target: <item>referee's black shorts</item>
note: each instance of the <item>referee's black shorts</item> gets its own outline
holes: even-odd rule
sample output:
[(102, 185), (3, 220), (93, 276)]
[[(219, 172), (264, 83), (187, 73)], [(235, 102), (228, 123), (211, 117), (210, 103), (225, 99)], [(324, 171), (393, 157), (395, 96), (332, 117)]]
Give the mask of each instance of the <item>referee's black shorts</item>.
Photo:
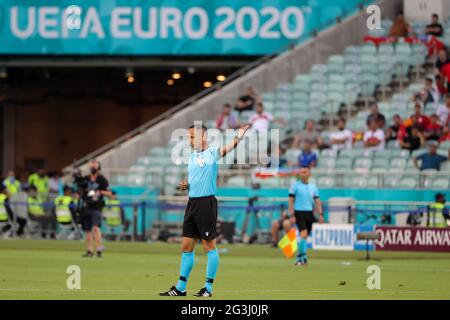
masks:
[(195, 198), (189, 198), (184, 218), (183, 227), (183, 237), (202, 239), (209, 241), (215, 239), (217, 235), (216, 232), (216, 228), (218, 212), (218, 202), (214, 195), (210, 196)]
[(315, 217), (313, 213), (313, 211), (295, 211), (294, 213), (296, 222), (298, 229), (301, 233), (301, 231), (307, 230), (308, 234), (311, 234), (312, 228), (313, 223), (317, 222)]

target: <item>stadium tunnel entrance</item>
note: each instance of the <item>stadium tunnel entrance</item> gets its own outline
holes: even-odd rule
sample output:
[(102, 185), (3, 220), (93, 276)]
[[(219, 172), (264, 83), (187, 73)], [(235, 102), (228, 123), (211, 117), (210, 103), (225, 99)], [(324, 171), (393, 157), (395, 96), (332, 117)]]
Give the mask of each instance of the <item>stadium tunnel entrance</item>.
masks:
[(210, 57), (199, 59), (188, 57), (183, 60), (175, 59), (135, 59), (131, 62), (120, 58), (115, 60), (107, 57), (102, 60), (98, 57), (79, 59), (61, 59), (13, 57), (0, 59), (0, 120), (3, 128), (0, 133), (1, 151), (0, 165), (3, 174), (10, 169), (25, 173), (42, 166), (51, 171), (58, 170), (137, 127), (204, 89), (209, 85), (227, 77), (241, 67), (254, 59), (254, 57), (231, 57), (226, 59)]

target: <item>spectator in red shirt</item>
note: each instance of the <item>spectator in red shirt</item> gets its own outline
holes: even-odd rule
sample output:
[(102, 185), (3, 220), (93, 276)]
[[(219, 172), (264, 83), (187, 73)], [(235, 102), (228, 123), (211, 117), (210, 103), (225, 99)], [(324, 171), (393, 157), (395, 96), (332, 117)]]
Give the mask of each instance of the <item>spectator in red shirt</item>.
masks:
[(441, 73), (444, 79), (447, 83), (447, 88), (450, 88), (450, 63), (448, 63), (444, 65), (441, 70)]
[(420, 103), (416, 103), (415, 107), (415, 111), (414, 116), (415, 116), (416, 124), (423, 130), (425, 130), (428, 126), (430, 122), (430, 121), (429, 117), (424, 114), (422, 114), (421, 110), (422, 108)]
[(387, 128), (386, 135), (386, 141), (397, 140), (399, 135), (401, 134), (401, 132), (403, 125), (400, 115), (396, 114), (395, 114), (392, 119), (393, 120), (393, 124)]
[(448, 91), (448, 90), (445, 85), (445, 82), (442, 76), (440, 75), (436, 75), (435, 77), (435, 81), (436, 87), (440, 95), (443, 96), (447, 95)]
[(439, 118), (437, 114), (434, 114), (430, 116), (430, 122), (425, 130), (424, 134), (427, 141), (428, 140), (439, 140), (439, 139), (442, 134), (443, 127), (442, 126), (439, 122)]
[(435, 66), (437, 73), (440, 73), (444, 65), (450, 63), (450, 61), (448, 58), (447, 52), (446, 49), (440, 49), (438, 53), (438, 58), (435, 64)]

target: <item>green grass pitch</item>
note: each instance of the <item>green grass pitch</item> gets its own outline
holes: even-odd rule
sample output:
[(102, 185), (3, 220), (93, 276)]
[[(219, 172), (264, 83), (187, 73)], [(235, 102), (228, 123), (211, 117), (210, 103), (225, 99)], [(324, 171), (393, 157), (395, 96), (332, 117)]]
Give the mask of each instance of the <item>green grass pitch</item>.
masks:
[[(258, 245), (228, 245), (219, 247), (222, 253), (213, 299), (372, 299), (450, 299), (450, 254), (440, 253), (418, 253), (372, 252), (373, 261), (364, 261), (364, 252), (344, 252), (310, 251), (310, 265), (306, 267), (294, 267), (294, 260), (284, 258), (280, 250)], [(84, 248), (83, 243), (70, 241), (0, 240), (0, 299), (159, 299), (158, 292), (168, 289), (178, 279), (179, 265), (179, 246), (175, 244), (110, 242), (106, 243), (107, 249), (103, 258), (81, 259)], [(199, 245), (196, 251), (196, 262), (188, 284), (188, 299), (193, 299), (192, 294), (204, 285), (206, 258)], [(66, 285), (66, 270), (69, 265), (78, 265), (81, 269), (81, 290), (67, 290)], [(367, 267), (373, 264), (381, 267), (381, 290), (368, 290), (366, 284), (368, 276)]]

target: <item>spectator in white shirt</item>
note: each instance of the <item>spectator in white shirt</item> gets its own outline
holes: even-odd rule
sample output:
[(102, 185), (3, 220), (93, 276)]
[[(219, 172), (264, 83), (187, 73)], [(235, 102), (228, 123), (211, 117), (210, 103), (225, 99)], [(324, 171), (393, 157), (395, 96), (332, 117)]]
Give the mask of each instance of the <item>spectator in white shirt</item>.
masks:
[(338, 151), (346, 149), (351, 149), (352, 147), (353, 136), (352, 133), (349, 129), (346, 129), (346, 121), (344, 118), (340, 118), (338, 122), (338, 130), (330, 133), (330, 143), (333, 149)]
[(440, 105), (437, 110), (437, 115), (438, 115), (440, 119), (440, 123), (445, 127), (450, 125), (450, 94), (446, 99), (446, 100), (445, 104)]
[(251, 116), (249, 120), (249, 123), (255, 131), (266, 131), (270, 129), (271, 124), (274, 120), (273, 116), (269, 113), (264, 111), (264, 107), (262, 103), (258, 102), (256, 105), (256, 113)]
[(364, 137), (363, 139), (365, 148), (371, 150), (373, 150), (380, 151), (385, 149), (385, 136), (384, 131), (380, 129), (379, 130), (378, 125), (376, 120), (371, 120), (368, 124), (368, 130), (364, 133)]

